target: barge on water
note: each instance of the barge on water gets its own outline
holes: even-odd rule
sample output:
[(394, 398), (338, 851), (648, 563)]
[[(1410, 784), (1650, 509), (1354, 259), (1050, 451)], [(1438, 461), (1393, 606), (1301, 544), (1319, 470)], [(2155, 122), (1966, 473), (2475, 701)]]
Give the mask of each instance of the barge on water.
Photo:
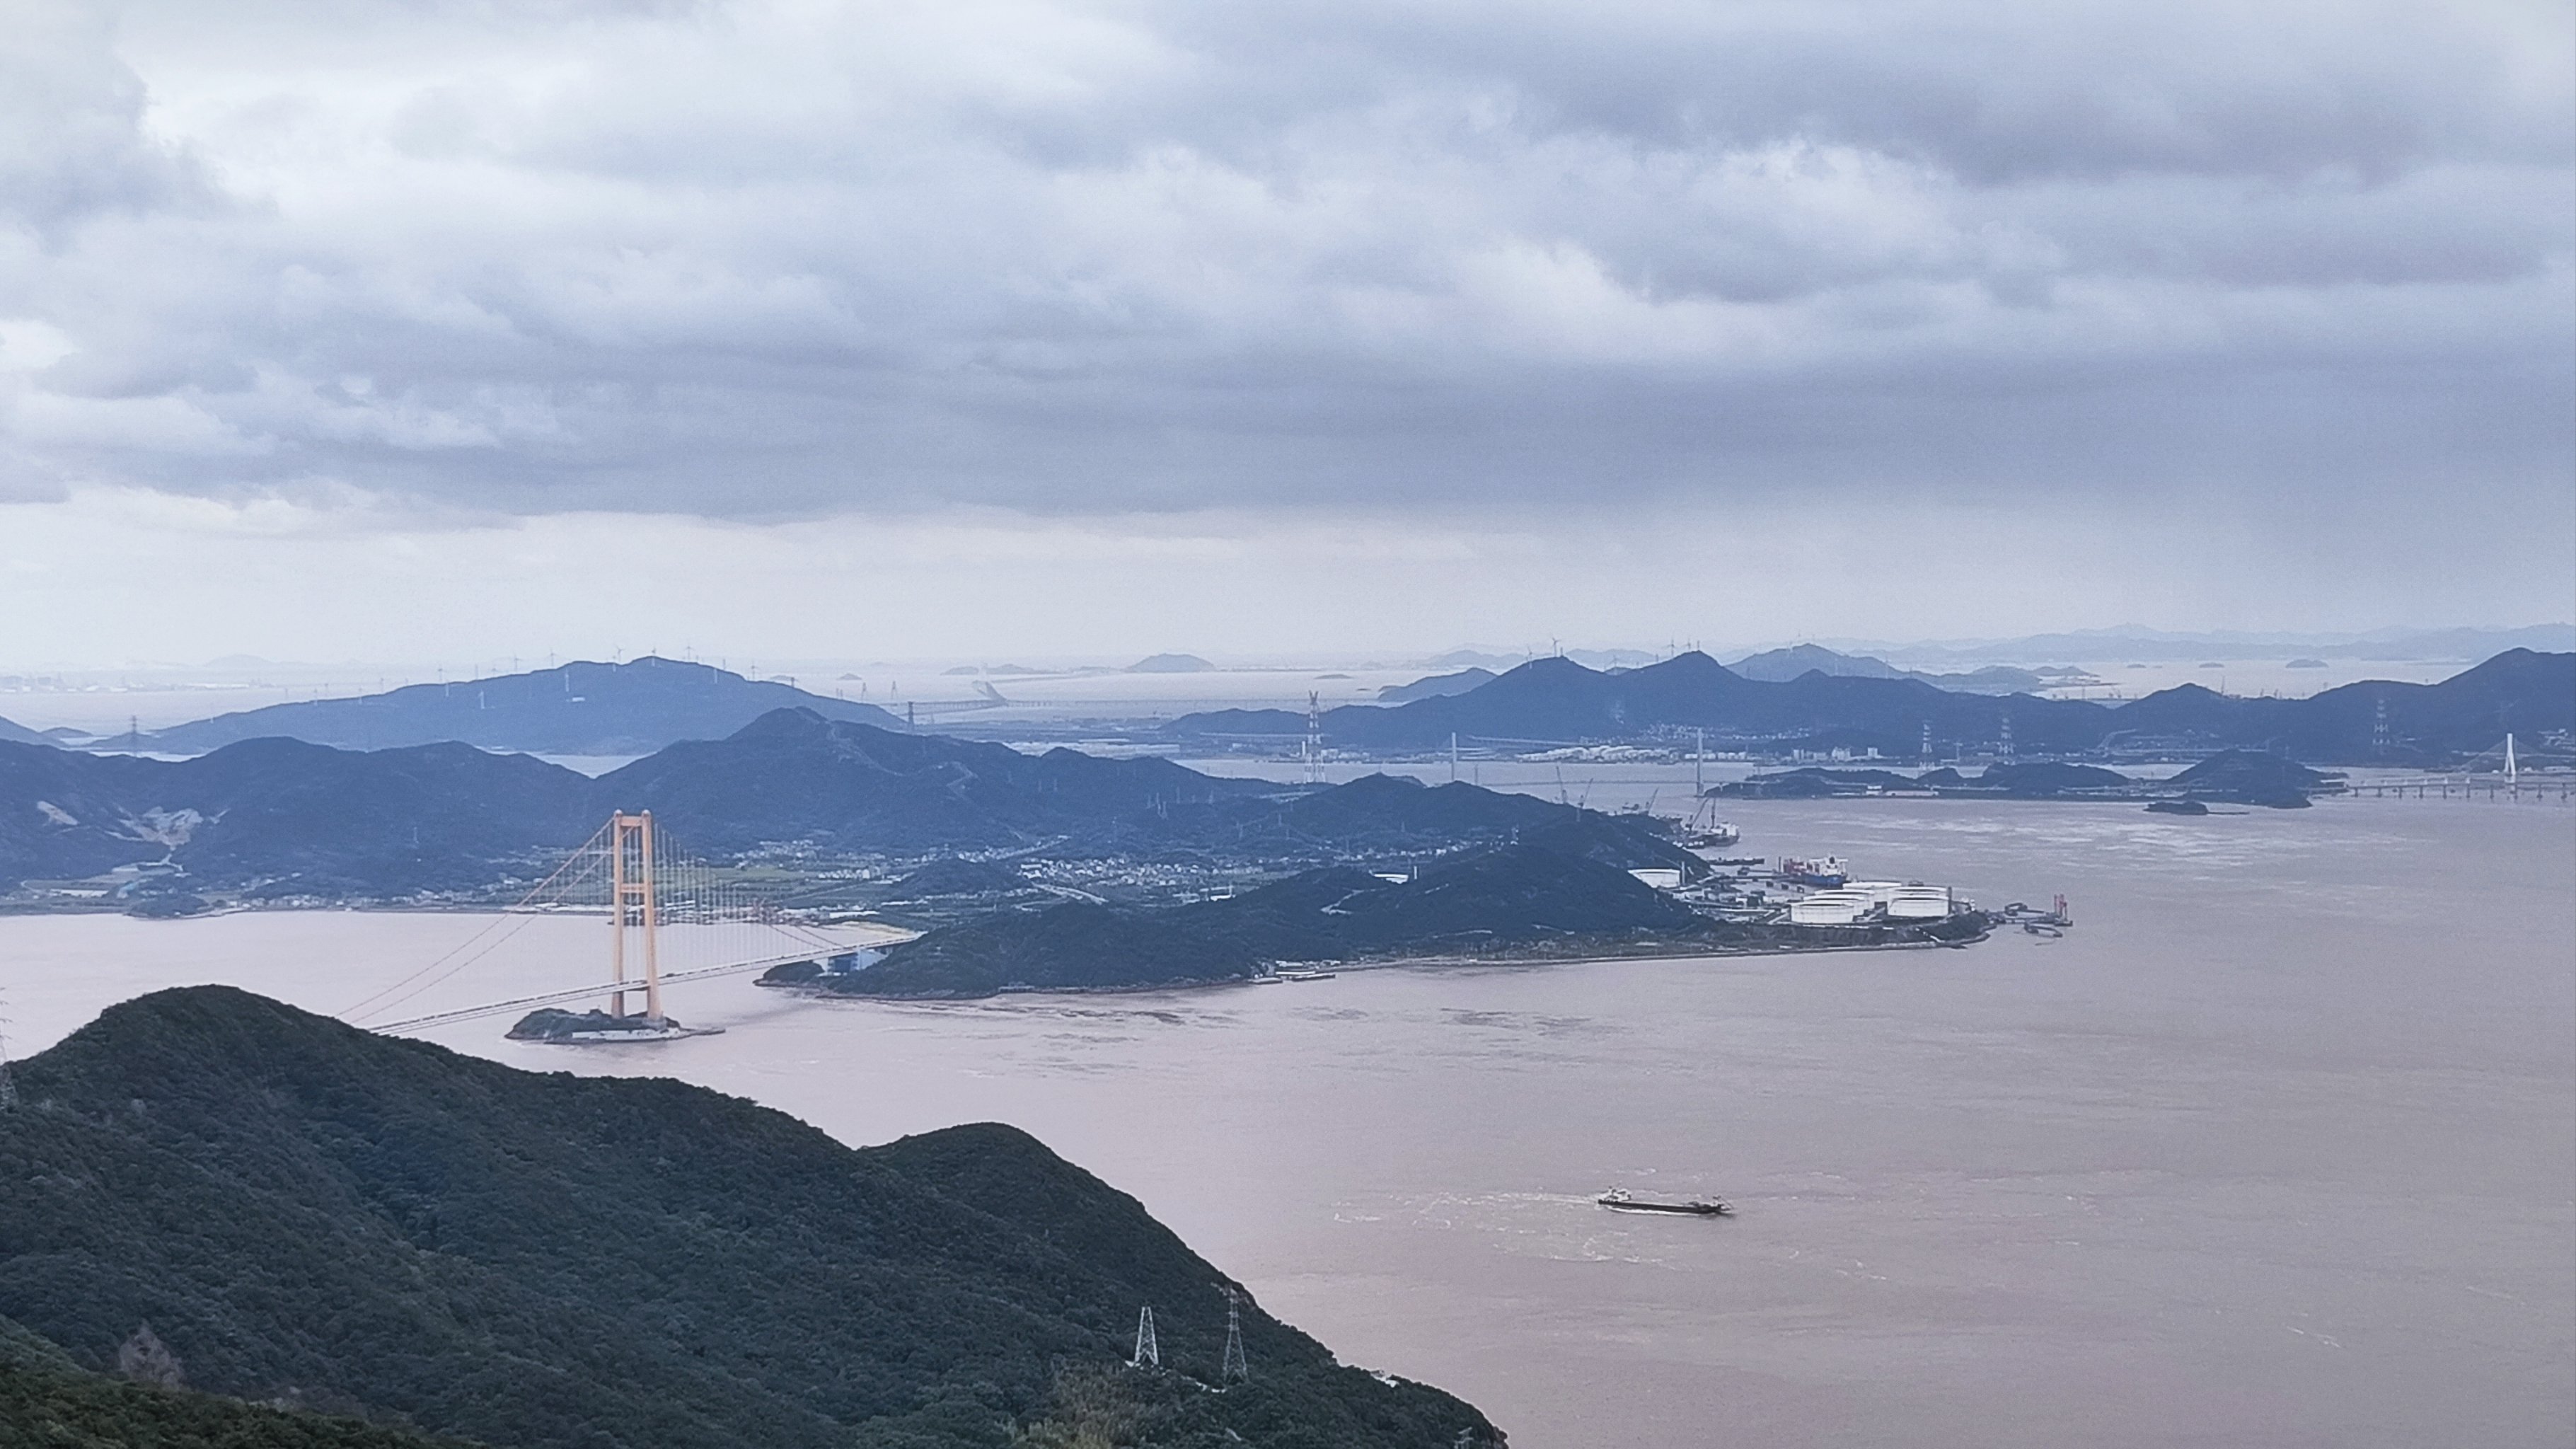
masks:
[(1596, 1199), (1598, 1204), (1615, 1211), (1656, 1213), (1698, 1216), (1728, 1216), (1732, 1214), (1732, 1207), (1722, 1199), (1702, 1197), (1676, 1201), (1662, 1201), (1637, 1197), (1624, 1188), (1613, 1188)]

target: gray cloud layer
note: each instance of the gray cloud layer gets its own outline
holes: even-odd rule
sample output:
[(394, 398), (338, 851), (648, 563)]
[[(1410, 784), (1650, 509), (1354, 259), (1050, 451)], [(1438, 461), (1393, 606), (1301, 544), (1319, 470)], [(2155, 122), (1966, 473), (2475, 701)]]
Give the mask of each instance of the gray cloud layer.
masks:
[(1077, 4), (163, 4), (47, 11), (0, 62), (0, 491), (26, 498), (99, 482), (193, 491), (361, 491), (518, 512), (629, 506), (752, 518), (957, 501), (1067, 512), (1210, 505), (1736, 495), (1807, 487), (2035, 500), (2079, 493), (2194, 499), (2243, 488), (2295, 505), (2556, 507), (2576, 458), (2574, 52), (2563, 5), (2235, 5)]

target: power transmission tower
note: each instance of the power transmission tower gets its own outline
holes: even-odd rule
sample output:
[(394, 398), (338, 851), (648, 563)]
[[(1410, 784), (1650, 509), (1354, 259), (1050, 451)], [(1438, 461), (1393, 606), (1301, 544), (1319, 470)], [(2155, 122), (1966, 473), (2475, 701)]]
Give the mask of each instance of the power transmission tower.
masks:
[[(15, 1111), (19, 1101), (17, 1089), (11, 1071), (7, 1053), (6, 1030), (8, 1020), (4, 1010), (0, 1010), (0, 1113)], [(5, 1002), (0, 1002), (0, 1006), (5, 1006)]]
[(1310, 691), (1306, 735), (1303, 747), (1305, 761), (1304, 778), (1307, 785), (1321, 784), (1323, 763), (1321, 748), (1320, 706), (1318, 692)]
[(1150, 1304), (1141, 1308), (1136, 1335), (1134, 1354), (1129, 1363), (1130, 1367), (1160, 1367), (1159, 1349), (1153, 1312)]
[(1224, 1291), (1228, 1305), (1228, 1325), (1220, 1372), (1220, 1383), (1245, 1382), (1249, 1379), (1248, 1365), (1241, 1337), (1239, 1310), (1239, 1294), (1228, 1286)]

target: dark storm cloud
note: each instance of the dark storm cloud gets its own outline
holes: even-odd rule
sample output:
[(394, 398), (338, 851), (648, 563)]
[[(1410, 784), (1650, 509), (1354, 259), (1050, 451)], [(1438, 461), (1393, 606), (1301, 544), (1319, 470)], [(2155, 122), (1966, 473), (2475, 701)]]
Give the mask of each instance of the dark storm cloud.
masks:
[(1215, 504), (1706, 495), (1806, 487), (1957, 490), (2005, 499), (2259, 486), (2299, 502), (2554, 498), (2572, 458), (2570, 42), (2550, 7), (2142, 6), (920, 5), (851, 11), (714, 4), (128, 7), (114, 27), (63, 20), (17, 51), (0, 167), (0, 485), (23, 497), (92, 482), (206, 491), (350, 489), (511, 511), (640, 506), (747, 518), (962, 501), (1066, 512)]

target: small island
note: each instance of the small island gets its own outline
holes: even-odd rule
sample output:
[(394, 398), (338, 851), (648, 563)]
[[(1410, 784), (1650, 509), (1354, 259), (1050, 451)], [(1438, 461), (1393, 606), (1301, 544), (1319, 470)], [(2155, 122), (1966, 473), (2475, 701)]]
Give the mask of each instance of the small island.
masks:
[(688, 1028), (675, 1018), (616, 1015), (597, 1010), (575, 1012), (546, 1008), (528, 1013), (505, 1034), (507, 1039), (566, 1045), (591, 1045), (664, 1041), (688, 1036), (718, 1034), (722, 1028)]
[(1310, 870), (1229, 897), (1158, 909), (1075, 902), (1032, 912), (1005, 912), (933, 931), (889, 949), (873, 964), (790, 963), (762, 976), (762, 985), (819, 995), (907, 999), (969, 998), (1017, 991), (1120, 990), (1321, 979), (1320, 965), (1409, 961), (1542, 961), (1624, 956), (1870, 949), (1965, 944), (1986, 936), (1990, 921), (1972, 910), (1928, 920), (1879, 920), (1828, 926), (1723, 919), (1697, 910), (1623, 869), (1539, 845), (1517, 844), (1461, 856), (1394, 879), (1339, 865)]

